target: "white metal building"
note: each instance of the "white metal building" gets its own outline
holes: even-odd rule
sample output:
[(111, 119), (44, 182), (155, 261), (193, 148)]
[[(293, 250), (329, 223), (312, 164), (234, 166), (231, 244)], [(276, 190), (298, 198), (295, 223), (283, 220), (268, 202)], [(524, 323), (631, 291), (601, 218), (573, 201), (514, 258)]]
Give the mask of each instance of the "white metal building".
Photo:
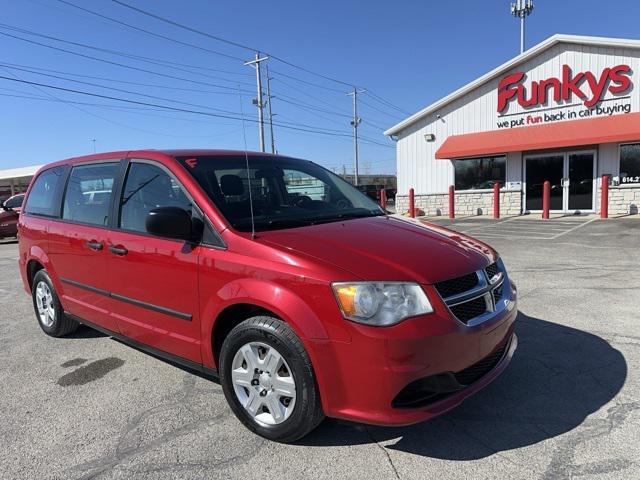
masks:
[(5, 199), (15, 194), (25, 192), (32, 178), (41, 166), (31, 166), (0, 170), (0, 199)]
[(637, 213), (640, 200), (640, 41), (608, 38), (555, 35), (387, 130), (385, 134), (397, 139), (398, 211), (407, 211), (409, 189), (414, 187), (417, 207), (429, 215), (448, 214), (448, 185), (456, 185), (456, 214), (490, 214), (493, 184), (501, 184), (501, 209), (506, 215), (533, 212), (541, 209), (542, 185), (546, 179), (551, 183), (551, 210), (559, 212), (599, 212), (600, 177), (609, 174), (610, 192), (609, 212), (613, 214)]

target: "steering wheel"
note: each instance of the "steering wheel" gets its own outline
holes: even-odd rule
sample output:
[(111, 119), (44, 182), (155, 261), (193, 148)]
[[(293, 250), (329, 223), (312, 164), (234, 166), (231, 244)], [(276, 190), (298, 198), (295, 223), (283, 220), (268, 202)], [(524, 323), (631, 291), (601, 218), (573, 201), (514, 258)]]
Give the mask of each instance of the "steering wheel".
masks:
[(295, 198), (293, 203), (294, 205), (302, 208), (306, 208), (311, 204), (312, 200), (311, 198), (305, 195), (302, 195)]
[(337, 208), (340, 209), (346, 209), (351, 207), (352, 206), (351, 202), (344, 198), (340, 198), (336, 203)]

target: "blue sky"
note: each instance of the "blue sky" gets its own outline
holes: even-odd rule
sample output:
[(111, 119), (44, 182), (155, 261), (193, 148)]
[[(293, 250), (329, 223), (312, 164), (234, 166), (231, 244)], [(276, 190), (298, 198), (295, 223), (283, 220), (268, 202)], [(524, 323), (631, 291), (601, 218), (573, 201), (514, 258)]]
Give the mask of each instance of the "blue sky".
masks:
[[(132, 100), (206, 112), (204, 116), (86, 96), (0, 78), (0, 168), (37, 164), (92, 152), (94, 143), (98, 151), (145, 148), (202, 147), (243, 149), (242, 122), (212, 115), (239, 116), (241, 108), (249, 119), (256, 118), (256, 108), (250, 103), (256, 91), (253, 71), (239, 60), (252, 57), (252, 52), (177, 28), (107, 0), (64, 0), (118, 20), (201, 48), (187, 47), (130, 29), (55, 0), (0, 0), (0, 32), (132, 67), (127, 68), (65, 53), (0, 34), (0, 76)], [(336, 1), (215, 1), (122, 0), (137, 7), (205, 32), (265, 51), (315, 72), (369, 89), (361, 98), (361, 173), (395, 172), (394, 144), (381, 133), (405, 115), (379, 101), (380, 97), (411, 114), (519, 53), (519, 24), (508, 12), (508, 1)], [(306, 73), (277, 60), (270, 60), (274, 122), (332, 133), (324, 135), (275, 127), (276, 148), (282, 153), (308, 158), (338, 171), (353, 169), (349, 121), (352, 101), (345, 94), (347, 86)], [(640, 1), (603, 2), (594, 0), (539, 1), (527, 24), (527, 44), (531, 46), (556, 33), (640, 38), (636, 20), (640, 14)], [(150, 59), (146, 62), (31, 35), (27, 31)], [(247, 148), (258, 150), (256, 123), (246, 122)], [(70, 79), (94, 84), (73, 83)], [(153, 70), (153, 74), (135, 69)]]

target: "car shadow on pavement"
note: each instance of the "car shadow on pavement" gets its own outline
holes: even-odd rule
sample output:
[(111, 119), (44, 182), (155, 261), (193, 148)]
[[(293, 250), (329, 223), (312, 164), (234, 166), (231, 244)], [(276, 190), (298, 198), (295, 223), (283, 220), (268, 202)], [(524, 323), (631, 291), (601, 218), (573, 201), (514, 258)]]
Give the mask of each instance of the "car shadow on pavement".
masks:
[(503, 451), (519, 448), (561, 435), (576, 428), (591, 414), (612, 400), (623, 387), (627, 374), (627, 365), (624, 356), (605, 340), (593, 334), (528, 316), (520, 312), (517, 321), (518, 348), (510, 365), (504, 373), (490, 385), (451, 411), (430, 421), (407, 427), (395, 428), (365, 426), (330, 420), (326, 421), (317, 429), (298, 443), (304, 445), (329, 446), (384, 442), (386, 448), (439, 459), (458, 460), (475, 460)]
[(72, 333), (65, 336), (65, 338), (82, 339), (86, 339), (107, 337), (107, 335), (99, 331), (85, 325), (81, 324), (76, 331)]

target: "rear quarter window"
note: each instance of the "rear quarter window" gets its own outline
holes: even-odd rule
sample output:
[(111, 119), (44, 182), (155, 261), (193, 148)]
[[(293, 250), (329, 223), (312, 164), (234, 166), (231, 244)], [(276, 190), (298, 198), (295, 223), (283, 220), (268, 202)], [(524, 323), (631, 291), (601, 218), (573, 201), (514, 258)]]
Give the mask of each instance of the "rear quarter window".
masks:
[(58, 217), (61, 209), (58, 201), (59, 197), (58, 193), (61, 186), (64, 171), (64, 167), (58, 166), (41, 172), (35, 179), (32, 187), (25, 204), (24, 209), (25, 213), (50, 217)]

